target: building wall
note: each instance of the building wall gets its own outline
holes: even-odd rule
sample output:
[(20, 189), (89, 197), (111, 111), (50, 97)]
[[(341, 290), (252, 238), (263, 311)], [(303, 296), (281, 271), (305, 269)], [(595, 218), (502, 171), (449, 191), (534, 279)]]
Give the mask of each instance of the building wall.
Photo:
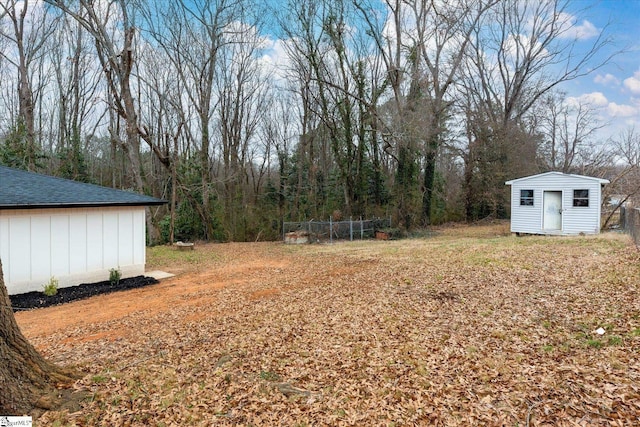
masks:
[[(598, 180), (575, 176), (559, 174), (545, 174), (525, 179), (517, 180), (511, 184), (511, 232), (538, 234), (597, 234), (600, 230), (601, 202), (601, 184)], [(543, 229), (543, 191), (562, 191), (562, 230), (552, 233)], [(573, 207), (573, 190), (589, 189), (589, 207)], [(534, 206), (520, 206), (520, 190), (530, 190), (534, 189)]]
[(39, 290), (53, 277), (59, 281), (59, 288), (80, 284), (108, 280), (110, 268), (120, 269), (123, 278), (144, 274), (145, 260), (145, 209), (137, 206), (130, 207), (0, 210), (0, 257), (3, 267), (5, 283), (10, 295)]

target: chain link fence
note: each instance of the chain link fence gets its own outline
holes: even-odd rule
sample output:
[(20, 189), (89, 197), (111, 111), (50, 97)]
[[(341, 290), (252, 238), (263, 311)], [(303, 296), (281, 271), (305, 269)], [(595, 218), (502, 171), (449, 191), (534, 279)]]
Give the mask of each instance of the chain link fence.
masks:
[(640, 246), (640, 209), (636, 208), (621, 207), (620, 217), (621, 227), (624, 231), (630, 234), (634, 241), (637, 246)]
[(374, 238), (376, 231), (391, 229), (391, 218), (377, 218), (366, 220), (361, 219), (357, 220), (350, 219), (343, 221), (321, 221), (287, 222), (283, 222), (283, 240), (286, 241), (287, 234), (294, 233), (305, 236), (309, 242), (331, 242), (335, 240), (354, 240)]

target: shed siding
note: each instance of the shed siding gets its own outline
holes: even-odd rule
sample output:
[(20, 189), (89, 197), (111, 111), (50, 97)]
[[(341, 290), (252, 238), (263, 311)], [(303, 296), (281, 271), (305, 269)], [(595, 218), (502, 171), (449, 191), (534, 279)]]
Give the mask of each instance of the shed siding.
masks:
[(100, 270), (103, 266), (103, 250), (92, 250), (92, 248), (102, 248), (104, 244), (103, 234), (103, 214), (100, 212), (88, 212), (86, 217), (87, 221), (87, 247), (86, 251), (87, 267), (88, 271)]
[(530, 188), (519, 187), (518, 189), (512, 188), (511, 215), (511, 231), (513, 232), (536, 233), (532, 230), (537, 230), (541, 227), (540, 220), (542, 197), (542, 193), (538, 190), (534, 190), (534, 206), (520, 206), (520, 189), (534, 189)]
[(110, 268), (120, 268), (123, 278), (144, 274), (145, 254), (145, 207), (131, 207), (89, 208), (28, 210), (0, 210), (0, 257), (2, 261), (6, 285), (10, 294), (42, 290), (44, 284), (54, 277), (58, 280), (60, 287), (72, 286), (81, 283), (108, 280)]
[[(51, 226), (50, 221), (46, 221), (35, 221), (31, 222), (30, 237), (30, 260), (38, 260), (38, 262), (32, 263), (31, 268), (32, 270), (31, 275), (38, 277), (48, 274), (51, 270), (51, 259), (50, 255), (51, 243)], [(5, 277), (7, 276), (5, 266)]]
[[(511, 232), (538, 234), (598, 234), (600, 229), (601, 185), (596, 179), (592, 179), (570, 175), (556, 174), (543, 174), (515, 181), (511, 185)], [(543, 191), (562, 191), (562, 230), (558, 231), (543, 230)], [(573, 207), (573, 190), (589, 189), (589, 207)], [(534, 190), (534, 206), (520, 206), (520, 190)]]
[[(50, 248), (51, 268), (49, 277), (37, 276), (32, 275), (32, 279), (37, 279), (47, 281), (51, 275), (59, 279), (70, 274), (70, 268), (71, 256), (79, 256), (76, 254), (71, 254), (69, 244), (69, 219), (70, 215), (38, 215), (28, 217), (32, 224), (44, 221), (51, 221), (51, 244)], [(32, 263), (38, 263), (39, 259), (32, 258)], [(39, 239), (39, 236), (35, 236), (35, 239)], [(84, 253), (79, 255), (84, 257)]]
[[(21, 281), (29, 281), (32, 268), (30, 249), (32, 245), (30, 241), (31, 235), (30, 223), (29, 218), (19, 217), (10, 223), (9, 234), (9, 245), (11, 248), (11, 257), (9, 258), (9, 272), (5, 276), (5, 285), (12, 280)], [(14, 269), (10, 266), (12, 262), (18, 262), (24, 266), (24, 269)], [(3, 260), (5, 255), (0, 255)]]
[(146, 265), (146, 250), (144, 250), (146, 243), (146, 230), (145, 225), (146, 213), (145, 209), (140, 209), (138, 210), (132, 211), (133, 219), (132, 224), (133, 222), (132, 236), (133, 248), (143, 248), (143, 250), (133, 250), (133, 265)]
[(119, 217), (118, 212), (105, 212), (103, 215), (103, 245), (102, 249), (103, 255), (103, 265), (101, 266), (110, 265), (112, 269), (119, 265), (118, 253), (119, 247), (119, 227), (118, 223)]
[[(88, 243), (87, 234), (87, 215), (74, 215), (69, 217), (69, 244), (70, 254), (87, 254), (87, 247)], [(87, 271), (87, 256), (70, 256), (70, 263), (69, 267), (70, 271)]]

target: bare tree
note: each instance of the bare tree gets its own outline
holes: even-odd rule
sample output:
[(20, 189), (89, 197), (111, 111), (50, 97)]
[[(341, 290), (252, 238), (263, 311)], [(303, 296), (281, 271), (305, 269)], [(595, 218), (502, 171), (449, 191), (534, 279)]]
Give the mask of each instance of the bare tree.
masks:
[(613, 141), (618, 153), (621, 158), (627, 165), (632, 166), (640, 167), (640, 133), (633, 127), (629, 127), (620, 133), (617, 139)]
[[(31, 9), (29, 1), (22, 1), (11, 0), (4, 2), (0, 2), (0, 11), (4, 19), (8, 21), (8, 29), (2, 28), (0, 35), (10, 41), (14, 49), (2, 50), (0, 52), (4, 59), (14, 66), (17, 73), (17, 89), (18, 107), (17, 122), (12, 124), (14, 128), (14, 136), (21, 139), (24, 134), (24, 149), (22, 153), (22, 166), (29, 170), (35, 170), (40, 149), (36, 137), (35, 103), (32, 77), (34, 62), (38, 61), (45, 53), (47, 40), (52, 34), (55, 28), (55, 22), (46, 12), (36, 4)], [(15, 56), (11, 53), (15, 50)]]
[[(96, 58), (91, 49), (91, 42), (85, 30), (74, 20), (69, 17), (64, 16), (53, 39), (54, 43), (51, 50), (51, 56), (57, 88), (57, 100), (55, 110), (57, 114), (57, 126), (56, 151), (60, 160), (59, 173), (64, 177), (87, 182), (90, 173), (85, 155), (87, 148), (85, 142), (94, 135), (107, 111), (100, 107), (107, 104), (96, 103), (101, 84), (102, 71), (96, 64)], [(48, 136), (53, 140), (54, 131)]]
[[(592, 37), (589, 49), (577, 50), (578, 36), (572, 34), (574, 20), (568, 9), (568, 2), (561, 0), (539, 1), (505, 0), (495, 4), (471, 34), (463, 69), (465, 76), (460, 78), (465, 96), (471, 103), (470, 108), (475, 118), (465, 124), (476, 126), (467, 149), (479, 153), (494, 153), (490, 156), (468, 156), (477, 159), (466, 164), (473, 169), (478, 166), (478, 161), (486, 162), (493, 158), (491, 169), (494, 176), (501, 177), (491, 184), (493, 197), (496, 201), (493, 214), (506, 213), (508, 196), (503, 184), (514, 173), (523, 174), (534, 172), (538, 165), (535, 161), (536, 146), (541, 139), (539, 121), (533, 114), (534, 108), (542, 102), (547, 95), (561, 84), (592, 72), (609, 61), (611, 56), (601, 58), (597, 56), (610, 42), (604, 29)], [(563, 123), (561, 111), (556, 111), (555, 122), (550, 124), (552, 144), (551, 153), (553, 166), (569, 169), (575, 164), (579, 148), (598, 128), (590, 119), (592, 111), (583, 106), (575, 111), (577, 119), (573, 122), (569, 110)], [(530, 159), (529, 163), (521, 164), (522, 159)], [(560, 150), (563, 154), (560, 165)]]
[[(133, 78), (133, 74), (136, 64), (136, 42), (137, 28), (135, 24), (135, 12), (131, 3), (124, 0), (114, 0), (98, 3), (88, 0), (81, 0), (77, 3), (63, 0), (45, 0), (76, 20), (94, 39), (97, 56), (106, 80), (110, 101), (110, 106), (120, 119), (124, 120), (124, 142), (120, 137), (119, 129), (110, 128), (111, 139), (120, 146), (126, 153), (134, 186), (137, 191), (145, 192), (145, 176), (142, 169), (140, 140), (144, 140), (152, 151), (165, 166), (169, 168), (169, 159), (164, 156), (149, 132), (149, 128), (141, 124), (139, 118), (139, 106), (136, 102), (136, 95)], [(147, 227), (151, 241), (158, 240), (158, 231), (149, 208), (147, 208)], [(119, 121), (112, 118), (110, 124), (119, 126)]]
[(221, 52), (215, 82), (219, 105), (216, 115), (220, 130), (220, 149), (222, 168), (222, 173), (217, 176), (221, 177), (225, 210), (225, 221), (229, 232), (243, 240), (247, 238), (247, 221), (250, 211), (248, 211), (249, 171), (256, 166), (249, 163), (250, 148), (257, 133), (260, 122), (268, 104), (268, 95), (266, 83), (267, 75), (262, 72), (262, 68), (256, 58), (257, 51), (262, 41), (255, 24), (233, 23), (224, 37), (225, 42)]
[(314, 64), (318, 64), (320, 53), (321, 33), (318, 29), (317, 18), (319, 3), (305, 1), (301, 2), (290, 2), (279, 18), (281, 28), (288, 41), (284, 46), (291, 62), (287, 70), (288, 84), (287, 88), (298, 97), (299, 101), (292, 104), (297, 106), (299, 140), (295, 148), (295, 164), (290, 166), (295, 173), (295, 182), (290, 213), (291, 218), (300, 219), (319, 215), (316, 203), (304, 203), (303, 200), (312, 201), (318, 200), (313, 195), (323, 194), (323, 189), (319, 188), (320, 177), (326, 170), (328, 147), (319, 136), (320, 118), (315, 112), (319, 110), (318, 87), (314, 72)]
[(614, 172), (609, 178), (611, 183), (605, 187), (606, 192), (602, 195), (605, 201), (611, 203), (612, 207), (604, 221), (602, 227), (605, 228), (610, 224), (612, 219), (621, 206), (627, 205), (638, 206), (640, 203), (640, 136), (634, 127), (629, 127), (620, 133), (618, 137), (610, 141), (614, 148), (618, 158), (615, 166), (611, 168)]
[(611, 42), (604, 27), (593, 38), (588, 49), (579, 51), (576, 46), (579, 41), (578, 35), (571, 35), (574, 23), (566, 0), (537, 1), (533, 0), (509, 0), (499, 2), (486, 17), (484, 24), (473, 33), (471, 62), (475, 65), (475, 76), (480, 86), (480, 93), (493, 108), (486, 111), (498, 116), (491, 119), (496, 123), (517, 122), (546, 94), (561, 84), (593, 72), (610, 61), (616, 52), (601, 58), (597, 56)]
[(136, 27), (131, 14), (130, 7), (125, 0), (113, 0), (98, 4), (88, 0), (80, 0), (72, 10), (72, 3), (61, 0), (46, 0), (74, 19), (93, 37), (98, 58), (106, 79), (114, 110), (126, 123), (126, 140), (121, 145), (127, 154), (131, 167), (131, 172), (136, 190), (144, 191), (143, 175), (141, 171), (140, 152), (140, 137), (148, 138), (148, 134), (139, 124), (134, 92), (132, 85), (132, 74), (135, 62), (135, 45)]
[[(405, 2), (389, 0), (385, 2), (390, 14), (385, 21), (384, 26), (368, 17), (371, 7), (356, 1), (361, 14), (368, 24), (370, 33), (376, 40), (379, 52), (385, 59), (389, 83), (393, 89), (398, 115), (401, 121), (406, 119), (408, 109), (424, 108), (420, 115), (422, 119), (421, 128), (422, 140), (418, 143), (408, 143), (400, 138), (394, 139), (411, 153), (412, 146), (419, 147), (423, 160), (422, 204), (420, 216), (423, 224), (429, 224), (431, 216), (433, 192), (438, 152), (446, 137), (448, 121), (455, 98), (454, 87), (466, 55), (471, 36), (478, 29), (483, 17), (497, 2), (493, 0), (467, 0), (455, 3), (420, 0)], [(399, 135), (408, 136), (416, 124), (403, 123)], [(413, 85), (413, 95), (409, 96)], [(406, 80), (411, 83), (403, 85)]]
[[(286, 197), (289, 184), (288, 173), (291, 169), (291, 156), (295, 139), (295, 129), (293, 123), (295, 119), (295, 112), (289, 107), (296, 102), (291, 92), (279, 92), (272, 94), (271, 103), (262, 122), (260, 130), (265, 146), (264, 156), (267, 163), (267, 179), (273, 180), (274, 194), (266, 195), (277, 202), (278, 232), (282, 231), (280, 226), (285, 219)], [(276, 162), (275, 168), (271, 162)]]
[(593, 151), (592, 140), (597, 131), (605, 125), (600, 124), (593, 108), (587, 103), (580, 101), (571, 104), (567, 102), (565, 95), (561, 93), (552, 93), (544, 98), (539, 112), (541, 117), (540, 130), (543, 134), (545, 139), (543, 147), (543, 157), (549, 170), (560, 171), (564, 173), (571, 173), (580, 160), (586, 160), (588, 153)]
[(152, 37), (165, 54), (165, 58), (171, 63), (173, 71), (180, 80), (183, 93), (179, 96), (185, 96), (196, 113), (198, 121), (197, 130), (186, 127), (187, 135), (196, 139), (193, 143), (199, 145), (199, 165), (201, 180), (201, 196), (199, 202), (203, 208), (198, 208), (205, 231), (205, 238), (212, 238), (214, 233), (211, 215), (212, 209), (210, 205), (211, 191), (211, 162), (213, 135), (212, 123), (214, 112), (219, 101), (215, 92), (215, 80), (217, 71), (219, 52), (225, 42), (225, 34), (234, 32), (232, 23), (241, 18), (243, 0), (211, 0), (193, 3), (180, 0), (175, 0), (170, 2), (141, 5), (141, 11)]
[[(299, 146), (299, 160), (306, 159), (313, 165), (313, 152), (324, 152), (323, 146), (330, 147), (330, 160), (325, 167), (300, 166), (297, 173), (302, 174), (302, 169), (309, 169), (308, 187), (313, 187), (314, 183), (335, 175), (340, 187), (335, 189), (345, 215), (362, 215), (367, 213), (370, 190), (369, 186), (373, 181), (375, 202), (381, 199), (380, 155), (378, 129), (377, 104), (384, 90), (381, 86), (379, 57), (370, 37), (363, 32), (354, 31), (357, 19), (353, 5), (348, 2), (338, 0), (334, 1), (294, 3), (281, 18), (283, 29), (288, 38), (287, 49), (293, 64), (290, 70), (302, 103), (302, 134)], [(314, 197), (320, 205), (325, 202)]]
[[(188, 137), (188, 130), (187, 123), (191, 120), (193, 108), (184, 102), (182, 80), (177, 77), (174, 69), (165, 65), (170, 62), (165, 52), (150, 45), (146, 45), (141, 51), (140, 65), (138, 75), (140, 87), (140, 109), (141, 115), (149, 126), (156, 148), (161, 155), (151, 158), (155, 176), (160, 177), (166, 176), (167, 171), (170, 175), (170, 183), (161, 178), (155, 181), (170, 186), (169, 190), (163, 187), (158, 195), (164, 197), (170, 192), (170, 214), (169, 243), (175, 243), (175, 230), (176, 210), (178, 199), (178, 187), (183, 185), (178, 174), (178, 169), (183, 164), (182, 159), (189, 156), (188, 149), (181, 149), (180, 141)], [(197, 208), (200, 217), (204, 217), (203, 208)], [(152, 159), (164, 159), (157, 165)]]
[(436, 159), (446, 131), (446, 122), (452, 100), (451, 92), (464, 60), (471, 36), (479, 27), (487, 12), (498, 3), (494, 0), (470, 0), (452, 4), (423, 0), (414, 2), (412, 9), (416, 22), (416, 36), (413, 41), (419, 53), (419, 57), (426, 68), (429, 78), (427, 94), (429, 99), (430, 111), (425, 152), (422, 216), (423, 223), (430, 223), (432, 197), (436, 168)]

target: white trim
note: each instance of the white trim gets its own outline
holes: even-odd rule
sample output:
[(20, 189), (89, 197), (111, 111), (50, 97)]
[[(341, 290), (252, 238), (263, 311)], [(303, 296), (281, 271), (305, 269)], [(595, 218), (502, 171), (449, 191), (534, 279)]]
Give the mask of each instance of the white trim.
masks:
[[(541, 229), (546, 232), (551, 233), (562, 233), (563, 228), (564, 224), (564, 215), (561, 214), (564, 209), (563, 201), (564, 199), (564, 192), (561, 190), (542, 190), (542, 205), (541, 210), (542, 214), (541, 217)], [(546, 205), (545, 202), (545, 194), (558, 193), (560, 194), (560, 224), (559, 228), (545, 228), (545, 219), (547, 216), (545, 210)]]
[(605, 179), (574, 174), (567, 174), (560, 172), (555, 172), (551, 171), (553, 172), (548, 172), (540, 174), (529, 176), (523, 177), (505, 182), (505, 185), (511, 185), (523, 181), (553, 175), (564, 176), (600, 182), (598, 183), (603, 184), (607, 184), (611, 182)]

